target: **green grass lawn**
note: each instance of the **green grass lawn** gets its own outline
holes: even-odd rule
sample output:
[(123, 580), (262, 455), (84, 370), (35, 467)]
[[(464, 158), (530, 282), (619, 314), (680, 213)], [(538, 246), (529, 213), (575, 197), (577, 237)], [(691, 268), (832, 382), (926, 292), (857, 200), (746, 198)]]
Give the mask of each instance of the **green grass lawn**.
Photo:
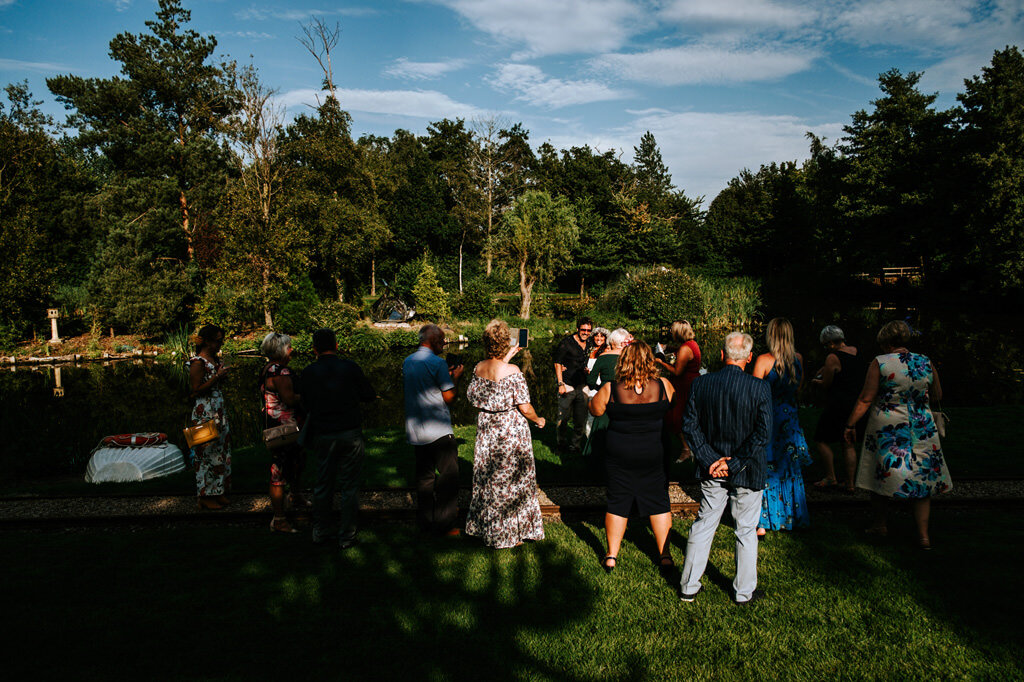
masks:
[[(950, 410), (952, 420), (949, 433), (943, 444), (954, 483), (958, 477), (1024, 476), (1024, 460), (1016, 425), (1024, 416), (1024, 409), (1020, 405), (989, 408), (954, 408)], [(43, 495), (116, 494), (130, 493), (181, 494), (190, 491), (194, 483), (192, 474), (186, 471), (176, 475), (141, 483), (89, 485), (80, 478), (69, 478), (22, 481), (12, 478), (0, 481), (0, 495), (36, 494)], [(367, 430), (367, 452), (364, 471), (364, 486), (369, 487), (410, 486), (414, 484), (414, 459), (412, 447), (406, 443), (404, 432), (398, 429)], [(604, 473), (599, 462), (582, 457), (562, 458), (555, 450), (555, 434), (552, 425), (543, 430), (532, 429), (539, 485), (603, 485)], [(255, 493), (266, 490), (269, 480), (269, 454), (260, 447), (244, 447), (233, 451), (233, 483), (235, 491)], [(459, 440), (460, 474), (463, 486), (471, 484), (475, 426), (459, 426), (454, 429)], [(820, 411), (813, 408), (801, 408), (800, 419), (808, 439), (812, 437)], [(672, 465), (671, 480), (691, 481), (693, 477), (693, 462)], [(818, 480), (822, 475), (821, 466), (816, 460), (807, 471), (808, 480)], [(310, 464), (305, 470), (304, 485), (311, 488), (315, 477), (315, 467)], [(819, 458), (813, 444), (809, 442), (814, 459)]]
[[(591, 523), (547, 524), (545, 541), (495, 553), (471, 539), (425, 539), (403, 524), (375, 524), (361, 532), (361, 544), (345, 553), (312, 546), (307, 535), (274, 536), (261, 526), (144, 528), (71, 532), (4, 531), (6, 644), (5, 677), (59, 679), (251, 680), (256, 679), (678, 680), (687, 679), (1020, 679), (1024, 674), (1019, 652), (1024, 626), (1012, 607), (1024, 532), (998, 512), (941, 511), (934, 520), (932, 553), (912, 549), (907, 515), (893, 519), (894, 538), (883, 544), (865, 543), (859, 534), (863, 518), (844, 514), (815, 516), (813, 530), (797, 534), (776, 533), (761, 547), (760, 576), (769, 597), (748, 609), (734, 606), (727, 591), (734, 571), (731, 531), (720, 528), (703, 592), (693, 604), (683, 604), (652, 564), (653, 540), (638, 522), (628, 533), (616, 572), (606, 576), (598, 566), (604, 531)], [(681, 563), (689, 521), (677, 521), (672, 536), (673, 555)]]

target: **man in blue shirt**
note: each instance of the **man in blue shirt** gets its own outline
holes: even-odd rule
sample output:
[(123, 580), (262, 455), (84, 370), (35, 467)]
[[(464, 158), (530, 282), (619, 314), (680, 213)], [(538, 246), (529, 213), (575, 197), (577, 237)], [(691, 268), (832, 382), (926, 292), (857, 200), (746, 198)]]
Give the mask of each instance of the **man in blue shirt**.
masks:
[(722, 354), (725, 365), (720, 371), (699, 377), (693, 383), (682, 429), (695, 457), (703, 496), (697, 518), (690, 530), (681, 580), (681, 600), (692, 603), (701, 588), (701, 578), (705, 570), (714, 536), (728, 501), (735, 524), (737, 571), (733, 585), (736, 604), (749, 604), (765, 595), (757, 586), (757, 524), (760, 516), (762, 492), (765, 486), (766, 454), (772, 423), (772, 404), (769, 383), (743, 372), (752, 357), (753, 339), (747, 334), (733, 332), (726, 337)]
[(405, 422), (408, 441), (414, 446), (416, 461), (418, 520), (421, 529), (449, 535), (459, 535), (459, 530), (455, 526), (458, 510), (458, 455), (448, 407), (456, 398), (455, 386), (463, 372), (463, 365), (451, 368), (439, 355), (443, 352), (445, 340), (443, 331), (435, 324), (427, 324), (419, 330), (420, 347), (403, 362)]

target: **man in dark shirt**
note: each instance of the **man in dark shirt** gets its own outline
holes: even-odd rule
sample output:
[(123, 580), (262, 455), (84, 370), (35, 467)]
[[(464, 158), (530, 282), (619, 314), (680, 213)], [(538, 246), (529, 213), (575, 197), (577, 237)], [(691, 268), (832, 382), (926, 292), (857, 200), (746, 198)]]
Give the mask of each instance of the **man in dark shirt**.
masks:
[(751, 361), (753, 341), (749, 335), (734, 331), (726, 337), (722, 356), (725, 366), (720, 371), (699, 377), (693, 383), (682, 429), (695, 457), (697, 478), (701, 480), (702, 497), (697, 519), (690, 529), (681, 581), (681, 600), (692, 603), (701, 588), (701, 578), (705, 570), (712, 542), (727, 501), (732, 503), (730, 508), (735, 524), (737, 572), (733, 585), (737, 604), (748, 604), (763, 596), (763, 591), (757, 589), (757, 524), (760, 516), (762, 491), (765, 486), (766, 452), (771, 432), (772, 406), (769, 384), (744, 372), (745, 365)]
[[(559, 397), (556, 438), (559, 448), (567, 449), (571, 454), (578, 454), (582, 448), (588, 413), (587, 398), (583, 390), (587, 382), (587, 343), (593, 328), (593, 322), (585, 317), (578, 320), (576, 333), (565, 337), (558, 345), (553, 357)], [(572, 435), (570, 440), (568, 423), (571, 416), (573, 423)]]
[[(362, 416), (359, 403), (376, 399), (376, 392), (358, 365), (350, 360), (338, 357), (335, 333), (329, 329), (320, 329), (313, 333), (312, 342), (317, 359), (301, 373), (302, 396), (308, 415), (303, 441), (314, 451), (318, 465), (317, 480), (314, 490), (313, 541), (318, 544), (336, 541), (342, 550), (355, 544), (359, 484), (365, 448), (361, 426)], [(341, 500), (340, 533), (335, 523), (332, 509), (336, 486), (340, 488)]]

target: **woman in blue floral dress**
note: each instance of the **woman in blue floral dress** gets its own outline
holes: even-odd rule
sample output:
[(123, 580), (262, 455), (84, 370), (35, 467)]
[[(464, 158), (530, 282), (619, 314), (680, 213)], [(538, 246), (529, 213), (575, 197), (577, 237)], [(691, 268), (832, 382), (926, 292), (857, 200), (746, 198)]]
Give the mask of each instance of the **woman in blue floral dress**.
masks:
[(911, 500), (919, 538), (919, 545), (923, 550), (931, 547), (928, 528), (931, 496), (952, 489), (952, 483), (947, 469), (929, 401), (930, 397), (941, 400), (941, 384), (929, 357), (907, 350), (912, 334), (906, 322), (894, 321), (883, 326), (878, 335), (878, 342), (883, 352), (872, 361), (860, 396), (846, 423), (846, 440), (853, 438), (853, 425), (867, 412), (868, 422), (855, 485), (872, 492), (873, 524), (868, 530), (871, 535), (887, 535), (886, 514), (888, 499)]
[(799, 422), (797, 393), (802, 384), (804, 375), (801, 355), (794, 349), (794, 332), (791, 324), (786, 318), (774, 318), (767, 325), (766, 336), (769, 352), (759, 356), (754, 367), (753, 376), (767, 380), (771, 386), (773, 405), (772, 435), (767, 454), (766, 486), (762, 496), (762, 511), (757, 534), (762, 537), (767, 530), (788, 530), (810, 526), (802, 470), (811, 461), (805, 437)]

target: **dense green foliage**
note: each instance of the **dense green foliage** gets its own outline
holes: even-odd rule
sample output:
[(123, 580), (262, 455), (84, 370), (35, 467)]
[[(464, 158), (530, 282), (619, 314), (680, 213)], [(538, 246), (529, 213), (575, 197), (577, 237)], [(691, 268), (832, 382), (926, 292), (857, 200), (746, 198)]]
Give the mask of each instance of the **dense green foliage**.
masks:
[[(675, 186), (652, 133), (640, 137), (631, 161), (584, 146), (534, 148), (522, 124), (492, 119), (434, 121), (421, 136), (399, 129), (390, 137), (351, 137), (352, 120), (331, 85), (316, 108), (287, 122), (253, 67), (215, 61), (216, 39), (188, 29), (190, 16), (179, 0), (163, 0), (143, 33), (121, 32), (109, 45), (121, 74), (109, 79), (62, 75), (47, 80), (51, 92), (68, 108), (71, 137), (61, 137), (23, 84), (9, 85), (0, 120), (0, 346), (42, 329), (44, 308), (58, 306), (80, 327), (157, 334), (210, 320), (234, 331), (307, 326), (297, 302), (351, 301), (384, 287), (410, 302), (425, 254), (447, 299), (430, 306), (459, 315), (485, 317), (505, 309), (494, 297), (518, 292), (521, 317), (551, 312), (547, 292), (578, 290), (584, 308), (588, 290), (599, 295), (630, 271), (662, 266), (678, 272), (707, 272), (717, 287), (721, 277), (751, 276), (776, 290), (825, 290), (886, 266), (921, 266), (929, 287), (1001, 294), (1019, 292), (1024, 273), (1024, 58), (1016, 46), (997, 51), (980, 75), (966, 81), (956, 108), (936, 110), (936, 95), (919, 92), (920, 74), (891, 70), (879, 76), (880, 97), (852, 116), (839, 141), (811, 137), (807, 162), (767, 159), (758, 170), (744, 169), (707, 206)], [(685, 292), (675, 306), (687, 311), (708, 292)]]

